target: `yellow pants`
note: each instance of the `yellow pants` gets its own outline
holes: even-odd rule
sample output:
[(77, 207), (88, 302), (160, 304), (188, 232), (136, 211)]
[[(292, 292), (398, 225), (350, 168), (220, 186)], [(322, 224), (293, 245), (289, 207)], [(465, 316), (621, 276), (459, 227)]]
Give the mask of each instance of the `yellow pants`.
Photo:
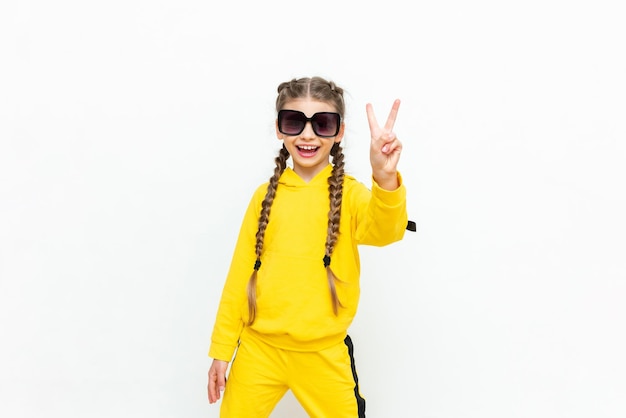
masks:
[(297, 352), (275, 348), (244, 332), (229, 374), (222, 400), (220, 414), (221, 418), (267, 418), (287, 390), (291, 390), (310, 417), (321, 418), (365, 418), (365, 401), (359, 393), (357, 374), (354, 365), (352, 342), (348, 335), (343, 342), (319, 352)]

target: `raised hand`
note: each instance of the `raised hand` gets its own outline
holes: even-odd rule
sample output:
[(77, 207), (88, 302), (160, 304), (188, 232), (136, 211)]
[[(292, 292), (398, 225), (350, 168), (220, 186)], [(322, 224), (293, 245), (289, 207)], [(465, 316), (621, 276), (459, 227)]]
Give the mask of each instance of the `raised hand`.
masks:
[(380, 128), (374, 114), (373, 107), (369, 102), (366, 106), (366, 111), (371, 134), (370, 157), (373, 177), (377, 184), (384, 189), (393, 190), (399, 186), (397, 178), (397, 166), (402, 149), (402, 144), (398, 139), (393, 131), (393, 127), (395, 122), (400, 104), (400, 100), (396, 99), (393, 104), (391, 110), (384, 127)]

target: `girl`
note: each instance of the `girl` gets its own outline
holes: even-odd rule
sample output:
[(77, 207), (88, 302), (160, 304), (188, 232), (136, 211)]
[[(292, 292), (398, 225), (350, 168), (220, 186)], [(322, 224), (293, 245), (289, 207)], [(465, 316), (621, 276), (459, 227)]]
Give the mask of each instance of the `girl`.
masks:
[[(311, 417), (364, 417), (365, 403), (359, 392), (351, 339), (346, 333), (358, 308), (360, 263), (357, 244), (383, 246), (401, 239), (407, 226), (406, 193), (397, 166), (402, 147), (392, 130), (400, 104), (399, 100), (395, 101), (384, 127), (379, 127), (370, 103), (366, 107), (371, 136), (370, 155), (373, 179), (371, 191), (344, 172), (344, 157), (341, 146), (345, 130), (343, 90), (332, 82), (315, 77), (291, 80), (278, 85), (276, 135), (284, 144), (277, 157), (273, 176), (254, 193), (244, 218), (223, 292), (212, 336), (209, 356), (214, 359), (208, 373), (208, 396), (210, 404), (216, 402), (224, 391), (220, 416), (231, 418), (267, 417), (287, 390), (291, 391)], [(226, 370), (236, 350), (237, 352), (226, 383)], [(292, 168), (287, 167), (288, 157), (292, 157)]]

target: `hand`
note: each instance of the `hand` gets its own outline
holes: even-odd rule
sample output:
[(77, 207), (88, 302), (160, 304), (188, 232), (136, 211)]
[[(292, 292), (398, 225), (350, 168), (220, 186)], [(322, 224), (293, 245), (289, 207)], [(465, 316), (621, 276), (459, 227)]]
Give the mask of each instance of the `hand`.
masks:
[(228, 362), (220, 360), (214, 359), (210, 367), (208, 374), (208, 397), (209, 403), (213, 404), (214, 403), (221, 398), (221, 392), (224, 391), (226, 382), (226, 371), (228, 366)]
[(402, 149), (402, 144), (397, 138), (393, 130), (398, 111), (400, 104), (400, 100), (396, 99), (393, 104), (387, 120), (383, 128), (380, 128), (374, 114), (373, 107), (369, 102), (366, 106), (367, 116), (371, 135), (370, 158), (374, 180), (383, 188), (387, 190), (394, 190), (399, 186), (397, 178), (397, 166)]

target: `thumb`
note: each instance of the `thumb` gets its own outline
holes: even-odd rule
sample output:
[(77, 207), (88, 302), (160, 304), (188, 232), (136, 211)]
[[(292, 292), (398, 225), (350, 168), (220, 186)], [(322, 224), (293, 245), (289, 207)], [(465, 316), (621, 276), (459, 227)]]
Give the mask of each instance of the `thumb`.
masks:
[(224, 391), (226, 383), (225, 370), (222, 369), (221, 371), (220, 369), (217, 375), (217, 387), (219, 391)]

